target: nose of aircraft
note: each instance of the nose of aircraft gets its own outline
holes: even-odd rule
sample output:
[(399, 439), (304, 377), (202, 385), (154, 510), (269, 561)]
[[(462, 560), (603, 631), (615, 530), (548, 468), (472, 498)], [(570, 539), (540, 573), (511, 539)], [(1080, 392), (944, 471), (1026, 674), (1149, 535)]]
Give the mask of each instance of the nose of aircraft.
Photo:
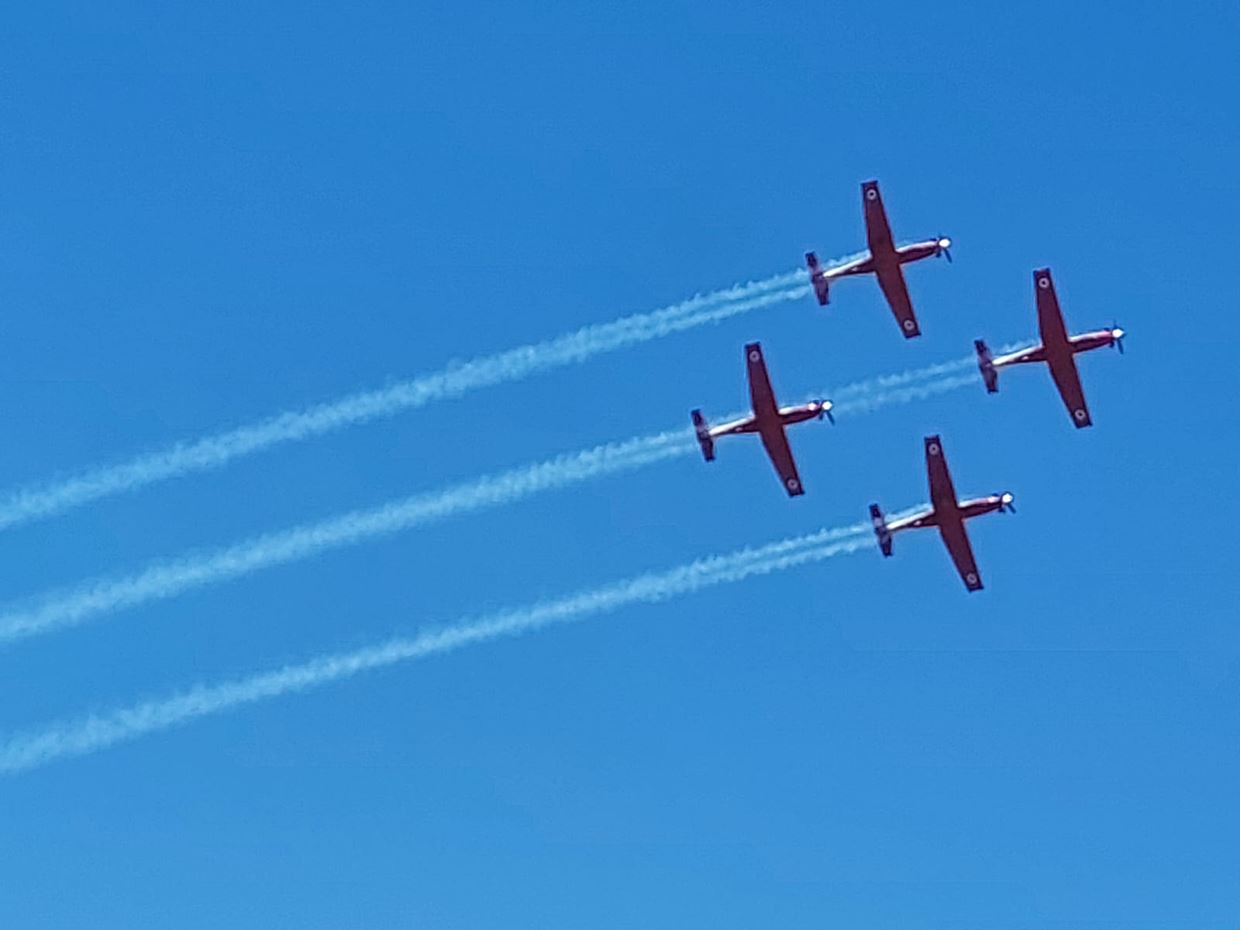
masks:
[(1125, 336), (1125, 332), (1122, 328), (1116, 327), (1111, 330), (1112, 337), (1117, 340), (1121, 339)]
[(938, 240), (938, 246), (943, 249), (947, 249), (951, 247), (952, 243), (951, 239), (947, 237), (943, 237)]

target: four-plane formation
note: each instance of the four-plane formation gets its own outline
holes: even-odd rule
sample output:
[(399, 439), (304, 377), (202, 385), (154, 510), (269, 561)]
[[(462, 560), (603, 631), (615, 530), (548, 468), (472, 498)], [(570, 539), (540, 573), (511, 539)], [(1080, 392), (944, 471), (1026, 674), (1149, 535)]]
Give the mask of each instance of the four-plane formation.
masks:
[[(1119, 326), (1074, 335), (1068, 333), (1049, 267), (1032, 272), (1040, 343), (995, 357), (983, 339), (973, 342), (986, 391), (997, 393), (999, 369), (1021, 364), (1045, 363), (1076, 428), (1093, 425), (1074, 356), (1080, 353), (1112, 345), (1122, 353), (1124, 332)], [(922, 259), (942, 256), (950, 262), (951, 239), (943, 236), (896, 246), (876, 179), (860, 185), (868, 251), (851, 260), (826, 268), (812, 251), (804, 255), (817, 303), (827, 305), (833, 282), (848, 277), (873, 274), (905, 338), (919, 337), (921, 330), (904, 277), (903, 266)], [(965, 527), (968, 519), (994, 512), (1014, 512), (1011, 492), (959, 501), (938, 434), (924, 439), (931, 505), (927, 510), (888, 521), (877, 504), (870, 505), (870, 518), (883, 556), (892, 556), (893, 534), (910, 529), (936, 527), (968, 591), (977, 591), (984, 587)], [(805, 492), (786, 433), (786, 426), (824, 417), (834, 423), (832, 401), (824, 399), (781, 408), (775, 397), (761, 344), (755, 342), (744, 346), (752, 413), (712, 428), (699, 408), (690, 414), (705, 461), (714, 461), (716, 440), (724, 436), (757, 433), (788, 495), (795, 498)]]

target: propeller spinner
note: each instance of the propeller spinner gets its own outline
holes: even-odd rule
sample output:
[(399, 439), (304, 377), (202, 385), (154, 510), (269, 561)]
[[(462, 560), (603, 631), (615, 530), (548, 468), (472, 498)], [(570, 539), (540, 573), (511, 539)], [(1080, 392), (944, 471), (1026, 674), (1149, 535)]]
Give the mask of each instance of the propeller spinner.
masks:
[(948, 237), (941, 236), (937, 239), (935, 256), (941, 256), (946, 258), (950, 264), (952, 260), (950, 249), (952, 242)]

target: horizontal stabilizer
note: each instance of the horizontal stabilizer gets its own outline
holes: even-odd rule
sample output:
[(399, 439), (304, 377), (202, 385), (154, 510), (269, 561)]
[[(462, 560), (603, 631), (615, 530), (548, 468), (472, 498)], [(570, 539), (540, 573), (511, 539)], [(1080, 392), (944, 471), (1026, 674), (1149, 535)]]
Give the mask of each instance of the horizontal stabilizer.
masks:
[(829, 283), (825, 272), (821, 267), (820, 263), (815, 253), (811, 251), (804, 254), (817, 301), (821, 305), (826, 306), (829, 300)]
[(713, 461), (715, 457), (714, 442), (711, 436), (708, 424), (700, 410), (694, 409), (691, 414), (698, 442), (702, 450), (704, 457), (707, 462)]
[(892, 535), (887, 525), (884, 515), (877, 504), (871, 504), (869, 509), (872, 524), (882, 552), (885, 557), (890, 557), (892, 553)]
[(978, 358), (978, 365), (988, 392), (993, 393), (998, 391), (997, 377), (998, 373), (993, 361), (993, 357), (986, 343), (979, 339), (974, 341), (975, 348)]

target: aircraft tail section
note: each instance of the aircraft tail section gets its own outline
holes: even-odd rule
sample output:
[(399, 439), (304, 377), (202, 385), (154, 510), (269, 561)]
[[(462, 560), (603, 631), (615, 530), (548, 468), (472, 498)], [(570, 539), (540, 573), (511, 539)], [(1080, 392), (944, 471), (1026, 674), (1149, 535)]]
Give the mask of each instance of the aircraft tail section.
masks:
[(817, 300), (820, 305), (825, 306), (829, 300), (829, 283), (825, 272), (822, 268), (816, 253), (811, 251), (805, 254), (806, 263)]
[(974, 341), (975, 348), (978, 358), (978, 366), (983, 378), (988, 392), (994, 393), (998, 391), (998, 372), (993, 362), (993, 356), (986, 343), (979, 339)]
[(878, 504), (871, 504), (869, 509), (872, 524), (882, 552), (885, 557), (890, 557), (892, 553), (892, 535), (888, 527), (884, 516)]
[(691, 413), (692, 419), (697, 439), (705, 459), (708, 462), (715, 460), (714, 441), (711, 436), (708, 424), (700, 410), (695, 408)]

